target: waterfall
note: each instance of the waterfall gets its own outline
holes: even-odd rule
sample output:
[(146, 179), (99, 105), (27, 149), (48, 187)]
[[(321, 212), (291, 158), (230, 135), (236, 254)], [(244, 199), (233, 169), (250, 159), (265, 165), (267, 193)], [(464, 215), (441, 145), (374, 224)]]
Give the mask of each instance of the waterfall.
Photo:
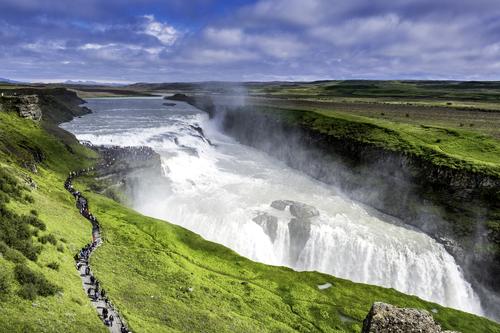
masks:
[[(134, 208), (144, 214), (166, 220), (192, 230), (207, 239), (222, 244), (251, 259), (271, 265), (285, 265), (297, 270), (315, 270), (359, 282), (389, 287), (447, 306), (482, 315), (480, 301), (453, 258), (444, 247), (425, 234), (405, 226), (391, 218), (375, 214), (361, 204), (351, 201), (336, 189), (316, 181), (255, 150), (240, 144), (218, 132), (212, 127), (205, 114), (183, 103), (167, 107), (163, 106), (161, 99), (136, 99), (104, 100), (91, 100), (88, 105), (95, 113), (63, 125), (79, 138), (96, 144), (145, 145), (152, 147), (161, 155), (163, 175), (168, 183), (168, 188), (153, 191), (148, 188), (137, 188), (132, 198)], [(301, 222), (304, 231), (298, 234), (289, 225), (293, 217), (288, 209), (282, 211), (269, 206), (273, 200), (292, 200), (315, 206), (320, 215)], [(273, 217), (272, 226), (263, 226), (253, 220), (261, 213)], [(201, 126), (213, 145), (202, 138), (197, 126)]]

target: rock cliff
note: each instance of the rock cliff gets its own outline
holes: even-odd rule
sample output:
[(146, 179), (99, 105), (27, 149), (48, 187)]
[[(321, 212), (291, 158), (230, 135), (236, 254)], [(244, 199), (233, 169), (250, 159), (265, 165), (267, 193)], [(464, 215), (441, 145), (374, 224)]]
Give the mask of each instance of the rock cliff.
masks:
[(0, 98), (1, 108), (0, 110), (17, 112), (20, 117), (31, 119), (39, 122), (42, 118), (42, 112), (40, 106), (38, 95), (15, 95), (5, 95)]
[(47, 124), (58, 124), (71, 120), (75, 117), (90, 113), (90, 109), (80, 106), (86, 102), (79, 98), (75, 92), (62, 88), (45, 89), (29, 88), (25, 88), (5, 89), (0, 91), (0, 110), (13, 112), (17, 112), (20, 116), (38, 121), (42, 120)]

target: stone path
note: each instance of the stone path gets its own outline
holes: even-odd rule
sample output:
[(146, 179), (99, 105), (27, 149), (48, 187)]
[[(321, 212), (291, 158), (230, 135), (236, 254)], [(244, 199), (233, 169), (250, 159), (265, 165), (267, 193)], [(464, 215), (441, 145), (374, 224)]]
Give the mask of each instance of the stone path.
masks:
[(94, 170), (93, 168), (71, 172), (65, 182), (64, 186), (74, 197), (76, 202), (76, 206), (79, 210), (81, 215), (91, 222), (92, 226), (92, 242), (88, 244), (77, 253), (74, 258), (76, 267), (79, 272), (82, 282), (83, 287), (91, 303), (95, 307), (99, 317), (112, 333), (124, 333), (131, 332), (122, 318), (107, 296), (106, 291), (102, 289), (99, 282), (93, 275), (89, 262), (90, 257), (94, 250), (103, 243), (100, 233), (100, 226), (98, 220), (90, 211), (88, 205), (88, 201), (80, 192), (73, 188), (72, 183), (73, 178), (80, 176)]

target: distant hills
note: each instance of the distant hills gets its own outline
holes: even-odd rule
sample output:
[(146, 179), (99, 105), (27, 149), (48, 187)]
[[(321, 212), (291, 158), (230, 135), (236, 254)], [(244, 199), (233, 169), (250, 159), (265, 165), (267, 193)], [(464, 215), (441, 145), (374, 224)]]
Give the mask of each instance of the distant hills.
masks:
[(12, 80), (5, 78), (1, 78), (0, 76), (0, 82), (7, 83), (11, 83), (15, 84), (22, 83), (24, 82)]
[(38, 82), (25, 82), (21, 81), (13, 80), (6, 78), (0, 77), (0, 83), (19, 84), (23, 84), (46, 85), (68, 85), (91, 86), (102, 86), (117, 87), (121, 87), (129, 85), (129, 83), (123, 83), (105, 82), (101, 82), (89, 80), (67, 80), (59, 82), (50, 83)]
[(111, 82), (107, 83), (100, 82), (88, 80), (67, 80), (63, 82), (61, 82), (62, 84), (73, 85), (78, 85), (97, 86), (111, 86), (116, 87), (123, 86), (127, 86), (128, 84), (119, 83), (115, 83)]

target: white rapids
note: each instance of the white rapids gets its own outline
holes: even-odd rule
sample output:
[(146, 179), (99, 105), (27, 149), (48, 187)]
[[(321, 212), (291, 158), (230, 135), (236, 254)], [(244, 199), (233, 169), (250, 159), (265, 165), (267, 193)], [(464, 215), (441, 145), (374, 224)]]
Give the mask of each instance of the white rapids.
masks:
[[(169, 185), (163, 189), (138, 193), (133, 198), (133, 207), (144, 214), (170, 221), (202, 235), (206, 239), (220, 243), (251, 259), (271, 265), (285, 265), (298, 270), (315, 270), (355, 281), (389, 287), (447, 306), (478, 314), (483, 314), (479, 298), (464, 277), (460, 268), (444, 247), (425, 234), (393, 223), (394, 219), (378, 214), (338, 193), (336, 189), (318, 182), (264, 154), (238, 143), (217, 131), (204, 113), (184, 103), (173, 106), (162, 106), (164, 100), (157, 98), (121, 98), (117, 99), (90, 99), (88, 106), (94, 113), (61, 125), (82, 140), (87, 140), (97, 145), (150, 146), (161, 155), (163, 171)], [(311, 205), (319, 209), (320, 215), (312, 219), (310, 234), (297, 258), (290, 258), (290, 235), (288, 226), (291, 216), (288, 211), (279, 211), (269, 206), (272, 200), (293, 200)], [(260, 212), (266, 212), (279, 218), (274, 242), (263, 228), (252, 220)], [(200, 137), (192, 125), (201, 127), (213, 145)]]

